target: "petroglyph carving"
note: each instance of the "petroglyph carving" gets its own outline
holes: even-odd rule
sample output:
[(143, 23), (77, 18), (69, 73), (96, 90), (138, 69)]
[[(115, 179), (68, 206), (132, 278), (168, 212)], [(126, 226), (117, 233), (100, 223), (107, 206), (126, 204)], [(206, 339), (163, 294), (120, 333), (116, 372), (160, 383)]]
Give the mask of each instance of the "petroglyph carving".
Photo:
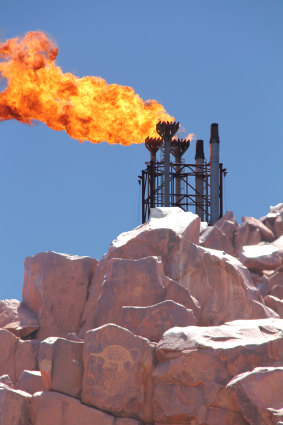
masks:
[(93, 361), (99, 365), (104, 369), (110, 369), (116, 372), (120, 373), (126, 370), (130, 369), (130, 368), (134, 362), (133, 358), (137, 358), (138, 354), (137, 350), (128, 350), (123, 347), (119, 345), (110, 345), (102, 351), (98, 353), (91, 353), (90, 360)]

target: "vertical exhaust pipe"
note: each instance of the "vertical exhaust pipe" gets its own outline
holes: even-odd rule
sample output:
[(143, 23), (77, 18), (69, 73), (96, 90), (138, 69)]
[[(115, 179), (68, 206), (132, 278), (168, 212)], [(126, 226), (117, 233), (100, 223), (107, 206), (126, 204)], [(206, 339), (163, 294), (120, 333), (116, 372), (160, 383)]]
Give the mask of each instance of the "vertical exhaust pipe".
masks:
[(205, 156), (204, 158), (203, 140), (197, 140), (196, 143), (196, 152), (195, 156), (196, 174), (195, 180), (196, 194), (196, 213), (201, 219), (201, 221), (204, 221), (204, 196), (203, 198), (204, 190), (204, 164)]
[(211, 215), (210, 220), (210, 224), (213, 225), (219, 220), (220, 216), (219, 188), (220, 182), (219, 159), (219, 154), (220, 142), (218, 130), (218, 124), (214, 122), (211, 126), (210, 149), (210, 211)]

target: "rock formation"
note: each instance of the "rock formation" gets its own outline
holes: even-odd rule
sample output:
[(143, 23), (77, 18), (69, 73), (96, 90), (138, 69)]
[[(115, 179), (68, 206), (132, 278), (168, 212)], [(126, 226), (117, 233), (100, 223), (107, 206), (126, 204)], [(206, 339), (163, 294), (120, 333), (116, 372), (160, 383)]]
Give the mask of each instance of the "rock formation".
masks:
[(22, 302), (15, 300), (0, 300), (0, 425), (166, 425), (272, 425), (283, 424), (283, 204), (277, 204), (263, 218), (244, 217), (240, 226), (230, 210), (213, 226), (207, 226), (194, 214), (175, 208), (157, 208), (152, 210), (149, 221), (136, 229), (119, 235), (99, 263), (95, 259), (51, 252), (37, 254), (26, 259)]

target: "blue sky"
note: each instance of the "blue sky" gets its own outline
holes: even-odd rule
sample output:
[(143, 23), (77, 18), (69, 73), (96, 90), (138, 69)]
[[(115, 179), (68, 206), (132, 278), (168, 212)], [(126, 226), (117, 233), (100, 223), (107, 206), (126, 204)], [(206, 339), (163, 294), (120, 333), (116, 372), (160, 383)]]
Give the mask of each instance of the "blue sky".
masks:
[[(233, 210), (239, 222), (243, 215), (260, 217), (268, 211), (269, 206), (283, 201), (283, 25), (283, 0), (200, 0), (150, 0), (58, 1), (51, 0), (47, 2), (11, 0), (1, 7), (0, 37), (4, 40), (34, 30), (43, 30), (55, 40), (59, 48), (58, 63), (65, 72), (72, 72), (80, 77), (87, 75), (102, 76), (107, 82), (132, 86), (143, 99), (156, 99), (190, 132), (205, 140), (205, 152), (208, 160), (210, 123), (218, 121), (221, 141), (221, 159), (229, 173), (225, 181), (224, 208)], [(1, 242), (0, 246), (1, 298), (21, 298), (25, 257), (43, 251), (51, 250), (101, 258), (116, 235), (141, 223), (141, 203), (137, 177), (149, 155), (143, 145), (133, 145), (129, 147), (74, 142), (65, 132), (55, 132), (39, 122), (31, 127), (14, 121), (0, 122), (0, 193), (1, 199), (0, 220)], [(194, 144), (186, 155), (187, 162), (194, 161)]]

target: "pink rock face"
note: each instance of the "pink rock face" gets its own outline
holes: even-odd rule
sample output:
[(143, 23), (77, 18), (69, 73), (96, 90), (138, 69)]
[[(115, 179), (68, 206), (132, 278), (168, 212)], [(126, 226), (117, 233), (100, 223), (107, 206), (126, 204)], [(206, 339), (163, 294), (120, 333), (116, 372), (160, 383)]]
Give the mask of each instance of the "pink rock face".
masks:
[(33, 257), (27, 257), (25, 261), (25, 270), (23, 290), (23, 303), (34, 312), (38, 315), (40, 326), (37, 336), (40, 340), (50, 336), (64, 336), (70, 332), (76, 332), (79, 330), (81, 317), (87, 297), (89, 284), (96, 268), (97, 261), (88, 257), (81, 257), (64, 254), (60, 254), (53, 252), (35, 254)]
[(283, 318), (283, 299), (280, 299), (275, 297), (271, 295), (267, 295), (264, 299), (266, 305), (273, 310), (278, 313), (281, 318)]
[(0, 423), (4, 425), (31, 425), (29, 418), (29, 407), (28, 400), (31, 396), (23, 391), (15, 390), (3, 384), (0, 384)]
[(152, 214), (148, 222), (129, 232), (123, 233), (111, 244), (109, 251), (102, 259), (99, 264), (91, 285), (88, 298), (83, 315), (80, 335), (84, 335), (85, 331), (91, 329), (96, 326), (94, 320), (93, 313), (96, 309), (102, 286), (105, 276), (109, 269), (109, 263), (111, 258), (134, 259), (139, 259), (150, 256), (156, 256), (161, 257), (163, 263), (165, 275), (172, 278), (170, 267), (178, 261), (178, 251), (180, 247), (181, 240), (188, 240), (197, 243), (199, 238), (200, 224), (200, 218), (195, 214), (185, 212), (178, 208), (157, 208), (151, 210)]
[(191, 295), (187, 288), (186, 288), (175, 281), (168, 278), (164, 280), (165, 292), (165, 300), (171, 300), (186, 307), (188, 309), (192, 310), (196, 319), (198, 324), (198, 320), (200, 313), (200, 306), (197, 300), (193, 297)]
[(237, 227), (237, 222), (232, 211), (228, 211), (221, 219), (216, 222), (214, 226), (209, 227), (201, 234), (200, 243), (203, 246), (209, 248), (218, 249), (226, 252), (231, 255), (235, 254), (233, 245), (234, 241), (234, 234)]
[(280, 213), (275, 220), (273, 228), (276, 236), (276, 238), (278, 238), (283, 235), (283, 208), (280, 212)]
[(88, 424), (99, 425), (114, 425), (115, 418), (101, 411), (91, 407), (83, 405), (79, 400), (69, 396), (55, 392), (43, 392), (34, 394), (30, 402), (30, 412), (32, 423), (32, 425), (76, 425), (83, 424), (90, 425)]
[(283, 272), (279, 271), (278, 271), (274, 273), (269, 277), (269, 290), (271, 291), (273, 287), (273, 286), (278, 285), (283, 285)]
[(230, 322), (218, 327), (201, 327), (173, 328), (165, 333), (156, 348), (156, 355), (159, 362), (153, 372), (154, 384), (153, 407), (153, 414), (155, 422), (162, 423), (187, 423), (194, 420), (196, 424), (217, 424), (217, 419), (219, 424), (246, 424), (242, 413), (229, 392), (226, 388), (227, 383), (236, 375), (259, 366), (272, 365), (283, 361), (283, 342), (282, 338), (283, 320), (277, 319), (260, 320), (240, 321)]
[(242, 252), (239, 257), (240, 261), (249, 269), (262, 271), (263, 270), (273, 270), (277, 268), (281, 265), (282, 261), (277, 248), (268, 244), (263, 245), (258, 245), (244, 246)]
[(6, 330), (0, 329), (0, 348), (1, 352), (0, 361), (0, 375), (8, 374), (14, 384), (16, 382), (24, 369), (35, 370), (38, 368), (37, 360), (39, 341), (35, 340), (27, 341), (22, 341), (13, 334)]
[(30, 340), (24, 341), (18, 340), (16, 345), (15, 358), (15, 375), (14, 382), (17, 381), (24, 370), (38, 370), (38, 353), (40, 341), (38, 340)]
[(33, 394), (37, 392), (42, 391), (44, 390), (43, 379), (42, 381), (41, 373), (38, 371), (34, 371), (24, 370), (20, 376), (15, 386), (17, 388), (16, 389), (24, 391), (30, 394)]
[(116, 418), (115, 425), (142, 425), (141, 422), (134, 420), (136, 419), (126, 418)]
[(151, 405), (152, 395), (152, 386), (153, 350), (154, 346), (147, 339), (134, 335), (128, 330), (116, 325), (109, 324), (87, 332), (85, 337), (84, 356), (84, 367), (82, 397), (83, 403), (94, 406), (100, 409), (111, 413), (117, 416), (136, 418), (147, 423), (152, 423), (152, 409)]
[(202, 233), (200, 240), (200, 245), (204, 246), (204, 247), (216, 249), (224, 251), (231, 255), (234, 255), (234, 248), (232, 244), (231, 240), (229, 240), (227, 236), (215, 225), (216, 226), (210, 227)]
[(17, 300), (13, 299), (8, 299), (6, 300), (0, 300), (0, 327), (8, 330), (14, 334), (19, 337), (25, 337), (29, 335), (35, 331), (39, 328), (39, 324), (36, 315), (21, 303)]
[(44, 384), (46, 390), (51, 390), (61, 392), (75, 397), (79, 397), (81, 393), (82, 378), (83, 366), (82, 362), (83, 342), (79, 342), (69, 341), (65, 339), (56, 337), (50, 337), (43, 341), (40, 345), (38, 360), (39, 358), (39, 366)]
[(110, 260), (109, 269), (104, 280), (100, 297), (99, 297), (95, 314), (95, 325), (100, 326), (107, 323), (111, 323), (122, 324), (123, 320), (122, 313), (122, 306), (146, 306), (154, 304), (163, 300), (165, 293), (163, 282), (165, 278), (161, 261), (156, 257), (149, 257), (138, 260), (114, 259)]
[(276, 297), (280, 299), (283, 299), (283, 284), (277, 284), (273, 286), (270, 292), (271, 295)]
[(147, 307), (122, 307), (123, 326), (128, 329), (136, 335), (142, 336), (152, 341), (158, 342), (165, 331), (175, 326), (184, 326), (195, 325), (196, 323), (195, 317), (192, 310), (187, 309), (183, 306), (172, 301), (163, 301), (163, 302)]
[(248, 223), (251, 229), (259, 229), (261, 236), (261, 240), (268, 242), (272, 242), (275, 238), (275, 236), (274, 234), (265, 224), (253, 217), (243, 217), (242, 220), (243, 223)]
[[(238, 407), (249, 424), (259, 424), (270, 425), (277, 424), (280, 419), (283, 420), (283, 400), (282, 396), (283, 392), (283, 367), (258, 367), (251, 371), (243, 373), (233, 378), (227, 387)], [(282, 408), (282, 414), (279, 413)]]
[(10, 375), (5, 374), (1, 376), (0, 377), (0, 384), (4, 384), (12, 388), (14, 388), (14, 386), (9, 376)]
[(272, 242), (272, 245), (276, 247), (278, 250), (282, 260), (282, 265), (283, 263), (283, 235), (279, 237), (279, 238)]
[(175, 266), (173, 278), (189, 290), (190, 294), (197, 299), (201, 307), (200, 318), (198, 323), (202, 325), (217, 325), (231, 320), (240, 319), (249, 319), (269, 317), (275, 316), (272, 312), (264, 306), (262, 298), (252, 282), (248, 271), (237, 259), (222, 252), (197, 246), (184, 241), (182, 241), (182, 248), (179, 253), (179, 259)]
[(261, 242), (261, 234), (259, 229), (257, 228), (251, 228), (249, 224), (247, 223), (243, 223), (242, 225), (235, 229), (234, 242), (235, 252), (236, 256), (239, 256), (242, 250), (243, 246), (248, 245), (255, 245)]
[(17, 340), (18, 340), (13, 334), (6, 330), (0, 329), (0, 349), (1, 353), (0, 360), (0, 375), (8, 374), (12, 381), (15, 382), (15, 355)]

